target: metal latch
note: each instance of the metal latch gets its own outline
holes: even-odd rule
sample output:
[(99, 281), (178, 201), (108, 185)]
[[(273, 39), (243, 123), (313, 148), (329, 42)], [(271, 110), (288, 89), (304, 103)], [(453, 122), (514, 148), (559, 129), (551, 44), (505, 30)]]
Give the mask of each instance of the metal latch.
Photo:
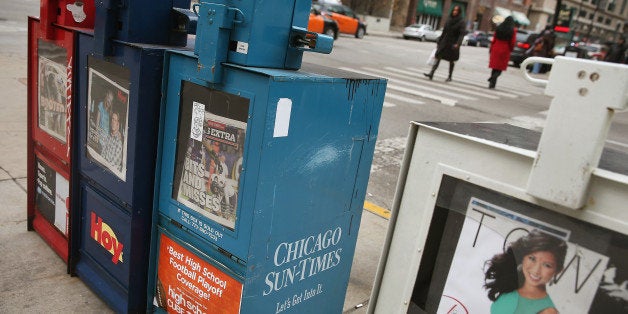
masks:
[[(528, 180), (527, 191), (532, 196), (574, 209), (582, 208), (586, 203), (590, 179), (593, 172), (598, 166), (614, 112), (628, 108), (628, 66), (619, 64), (589, 60), (570, 58), (560, 56), (553, 59), (534, 57), (528, 58), (520, 65), (525, 77), (536, 84), (546, 86), (545, 94), (554, 96), (550, 107), (533, 166)], [(529, 76), (525, 69), (531, 63), (553, 64), (548, 81)]]
[(306, 29), (299, 27), (293, 26), (290, 33), (290, 48), (291, 48), (303, 51), (308, 51), (322, 53), (327, 54), (331, 53), (333, 46), (333, 37), (325, 35), (307, 31)]
[(222, 78), (222, 63), (227, 61), (230, 39), (231, 30), (235, 25), (243, 22), (245, 17), (239, 9), (226, 6), (221, 4), (202, 2), (193, 6), (193, 11), (199, 15), (195, 48), (195, 53), (198, 57), (198, 73), (200, 78), (211, 83), (219, 83)]

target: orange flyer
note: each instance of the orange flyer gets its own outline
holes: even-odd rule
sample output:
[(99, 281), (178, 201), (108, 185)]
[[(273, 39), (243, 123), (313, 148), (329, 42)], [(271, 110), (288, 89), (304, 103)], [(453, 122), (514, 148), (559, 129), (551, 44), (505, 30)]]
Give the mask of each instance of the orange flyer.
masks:
[(167, 310), (168, 313), (239, 313), (242, 293), (242, 284), (216, 267), (205, 261), (162, 233), (160, 240), (158, 267), (158, 274), (154, 301), (155, 305)]

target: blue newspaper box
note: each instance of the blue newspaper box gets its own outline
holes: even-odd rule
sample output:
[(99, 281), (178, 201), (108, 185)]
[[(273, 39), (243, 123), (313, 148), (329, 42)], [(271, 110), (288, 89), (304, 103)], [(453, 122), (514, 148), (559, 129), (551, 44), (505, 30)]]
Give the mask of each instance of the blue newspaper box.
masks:
[(36, 231), (42, 239), (68, 264), (70, 231), (69, 217), (73, 214), (70, 205), (70, 182), (72, 163), (71, 154), (73, 147), (74, 112), (75, 114), (74, 92), (76, 49), (76, 28), (94, 28), (94, 1), (41, 0), (40, 18), (28, 17), (28, 98), (27, 175), (28, 179), (27, 212), (27, 229)]
[[(161, 39), (148, 36), (145, 43), (135, 29), (115, 28), (115, 32), (107, 33), (107, 23), (113, 20), (128, 26), (138, 13), (139, 2), (125, 3), (124, 7), (107, 2), (99, 2), (96, 7), (97, 12), (95, 33), (81, 32), (78, 36), (79, 57), (77, 66), (80, 70), (77, 88), (78, 115), (77, 126), (76, 172), (73, 188), (75, 206), (79, 209), (71, 223), (75, 235), (72, 239), (71, 253), (73, 262), (69, 270), (79, 277), (116, 312), (145, 312), (147, 276), (153, 201), (154, 177), (160, 107), (163, 55), (165, 50), (178, 48), (172, 45), (154, 44), (170, 42), (166, 31)], [(167, 10), (161, 3), (141, 12), (150, 15), (154, 10), (153, 23), (159, 28), (170, 21), (162, 11), (171, 12), (173, 2), (167, 1)], [(167, 19), (160, 22), (155, 17)]]
[(77, 192), (80, 211), (73, 221), (73, 229), (81, 235), (73, 237), (74, 272), (117, 312), (142, 311), (145, 305), (147, 265), (152, 214), (152, 197), (159, 114), (162, 63), (164, 47), (140, 44), (116, 43), (114, 47), (117, 53), (112, 57), (104, 60), (91, 56), (95, 37), (83, 32), (78, 39), (80, 55), (79, 67), (84, 72), (80, 74), (78, 98), (79, 103), (77, 165), (79, 173)]
[(161, 130), (161, 157), (157, 179), (157, 205), (151, 262), (150, 302), (155, 310), (218, 313), (341, 313), (344, 303), (386, 86), (385, 80), (307, 64), (298, 71), (224, 64), (222, 84), (213, 84), (198, 78), (197, 56), (193, 52), (169, 51), (165, 57), (164, 91), (165, 121)]

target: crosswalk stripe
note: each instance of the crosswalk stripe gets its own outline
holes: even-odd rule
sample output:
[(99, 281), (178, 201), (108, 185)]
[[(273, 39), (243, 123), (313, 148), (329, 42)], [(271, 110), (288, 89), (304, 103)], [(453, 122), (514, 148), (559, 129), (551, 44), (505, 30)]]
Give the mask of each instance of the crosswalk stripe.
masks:
[(454, 99), (452, 99), (431, 94), (422, 92), (415, 90), (402, 87), (398, 86), (394, 84), (389, 84), (388, 83), (387, 88), (414, 95), (430, 99), (436, 100), (445, 105), (451, 106), (455, 106), (458, 102)]
[[(450, 89), (441, 88), (440, 86), (435, 86), (431, 87), (427, 85), (417, 85), (416, 83), (408, 82), (409, 81), (418, 81), (418, 79), (411, 79), (404, 77), (401, 79), (387, 77), (387, 80), (396, 82), (400, 84), (429, 91), (434, 92), (456, 98), (470, 100), (477, 100), (477, 98), (462, 94), (458, 91), (453, 91)], [(364, 67), (363, 69), (370, 72), (379, 73), (379, 75), (391, 74), (385, 71), (373, 68)]]
[[(501, 86), (504, 86), (504, 88), (508, 88), (508, 92), (516, 94), (520, 96), (528, 96), (532, 95), (529, 90), (539, 88), (528, 84), (522, 85), (527, 89), (524, 91), (520, 90), (521, 85), (498, 84)], [(473, 76), (467, 75), (463, 73), (454, 73), (454, 83), (458, 79), (463, 78), (464, 82), (472, 85), (482, 87), (488, 86), (484, 84), (485, 80), (481, 80), (482, 84), (478, 83), (477, 76)], [(415, 71), (419, 74), (426, 69), (421, 69), (414, 67), (410, 67), (405, 70)], [(445, 78), (447, 74), (439, 73), (437, 72), (434, 77), (441, 79)], [(542, 92), (541, 88), (538, 92)]]
[[(387, 73), (390, 75), (400, 76), (407, 80), (416, 82), (426, 85), (432, 86), (440, 90), (444, 89), (453, 91), (457, 93), (462, 93), (496, 100), (501, 98), (496, 95), (485, 92), (487, 91), (486, 87), (483, 91), (472, 90), (466, 86), (461, 86), (460, 84), (454, 85), (449, 84), (451, 83), (444, 84), (436, 82), (429, 81), (424, 78), (409, 77), (405, 75), (389, 72), (383, 70), (379, 71), (383, 73)], [(364, 69), (370, 69), (369, 67)]]
[(607, 139), (606, 142), (611, 144), (619, 146), (624, 148), (628, 148), (628, 144)]
[[(457, 101), (453, 99), (429, 93), (418, 91), (417, 90), (404, 88), (393, 84), (388, 84), (387, 87), (388, 89), (392, 89), (404, 92), (410, 94), (430, 99), (438, 101), (443, 104), (451, 106), (456, 106)], [(339, 69), (372, 76), (380, 76), (375, 73), (364, 71), (359, 70), (351, 68), (342, 67)], [(388, 80), (391, 82), (395, 82), (400, 80)]]
[[(495, 90), (490, 90), (485, 87), (478, 87), (474, 85), (471, 85), (454, 81), (446, 83), (447, 85), (451, 85), (466, 88), (464, 89), (469, 89), (480, 92), (482, 96), (489, 94), (492, 95), (505, 97), (512, 98), (516, 98), (520, 96), (512, 93)], [(384, 69), (412, 76), (416, 76), (416, 72), (413, 72), (391, 67), (385, 67)], [(439, 84), (439, 86), (443, 86), (438, 83), (422, 80), (426, 83), (431, 84)], [(498, 99), (497, 97), (492, 99)]]
[(412, 98), (410, 98), (398, 95), (393, 93), (389, 93), (387, 92), (385, 96), (387, 98), (389, 98), (401, 101), (412, 104), (416, 105), (420, 105), (425, 103), (425, 102)]
[(384, 101), (383, 106), (384, 107), (395, 107), (396, 105), (396, 104)]
[(506, 123), (524, 128), (534, 130), (542, 130), (545, 124), (547, 116), (548, 110), (544, 110), (546, 111), (541, 111), (535, 114), (536, 115), (516, 116), (512, 117), (503, 121), (500, 121)]

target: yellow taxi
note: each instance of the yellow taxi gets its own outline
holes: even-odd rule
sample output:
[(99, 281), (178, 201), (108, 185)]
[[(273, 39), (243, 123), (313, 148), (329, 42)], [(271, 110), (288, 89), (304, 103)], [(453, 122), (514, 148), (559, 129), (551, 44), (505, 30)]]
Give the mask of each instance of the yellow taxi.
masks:
[(312, 7), (309, 17), (308, 27), (308, 31), (324, 34), (330, 36), (335, 39), (337, 39), (339, 31), (338, 24), (332, 18), (327, 15), (320, 14), (322, 13), (316, 10)]
[(366, 23), (359, 19), (355, 13), (348, 7), (341, 4), (319, 3), (312, 4), (312, 11), (320, 13), (320, 15), (327, 16), (337, 22), (339, 33), (353, 35), (357, 38), (362, 38), (366, 33)]

